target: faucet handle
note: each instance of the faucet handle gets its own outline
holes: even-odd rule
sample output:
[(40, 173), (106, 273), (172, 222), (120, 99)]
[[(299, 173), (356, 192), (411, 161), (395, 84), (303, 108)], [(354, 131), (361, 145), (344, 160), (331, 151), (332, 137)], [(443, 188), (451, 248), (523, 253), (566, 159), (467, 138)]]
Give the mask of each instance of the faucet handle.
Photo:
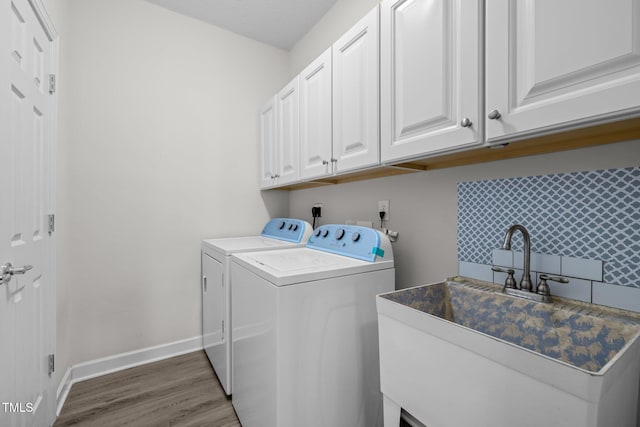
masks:
[(561, 283), (569, 283), (569, 280), (563, 277), (554, 276), (550, 276), (542, 273), (539, 277), (539, 282), (537, 286), (536, 293), (542, 295), (551, 296), (550, 289), (546, 281), (549, 280)]
[(541, 280), (549, 280), (561, 283), (569, 283), (569, 279), (568, 279), (564, 277), (554, 276), (550, 276), (546, 274), (541, 274), (540, 277)]
[(500, 272), (505, 273), (507, 274), (507, 278), (506, 278), (504, 287), (507, 288), (516, 288), (516, 281), (514, 276), (515, 270), (511, 269), (504, 269), (496, 266), (492, 266), (492, 270), (495, 272)]

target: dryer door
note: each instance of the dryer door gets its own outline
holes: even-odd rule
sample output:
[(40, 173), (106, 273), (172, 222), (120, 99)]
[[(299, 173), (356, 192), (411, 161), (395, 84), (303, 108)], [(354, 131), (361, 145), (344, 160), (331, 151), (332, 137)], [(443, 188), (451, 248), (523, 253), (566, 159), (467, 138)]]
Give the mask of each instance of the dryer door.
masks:
[(228, 374), (225, 329), (224, 321), (226, 309), (224, 280), (222, 263), (203, 252), (202, 257), (202, 297), (203, 305), (202, 309), (203, 315), (203, 346), (210, 361), (215, 370), (218, 377), (226, 391), (229, 385), (227, 379)]

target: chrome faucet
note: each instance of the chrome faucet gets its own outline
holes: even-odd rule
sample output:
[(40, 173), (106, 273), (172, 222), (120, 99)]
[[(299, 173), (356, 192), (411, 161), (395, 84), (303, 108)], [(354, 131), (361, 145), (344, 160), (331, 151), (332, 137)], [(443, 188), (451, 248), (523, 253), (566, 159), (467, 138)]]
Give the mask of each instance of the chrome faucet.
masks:
[(528, 232), (524, 226), (517, 224), (513, 224), (507, 231), (504, 238), (502, 249), (507, 250), (511, 250), (511, 241), (513, 234), (516, 230), (520, 231), (523, 237), (524, 245), (524, 269), (522, 278), (520, 284), (520, 289), (531, 292), (533, 288), (530, 272), (530, 237)]
[(491, 267), (493, 271), (507, 273), (507, 277), (503, 291), (506, 294), (535, 301), (548, 303), (552, 302), (552, 298), (547, 280), (557, 281), (563, 283), (569, 283), (568, 278), (549, 276), (545, 274), (540, 274), (540, 283), (534, 289), (530, 271), (530, 237), (528, 232), (524, 226), (517, 224), (513, 224), (507, 231), (504, 238), (502, 249), (507, 250), (511, 250), (511, 241), (514, 231), (520, 231), (523, 237), (524, 245), (524, 269), (522, 278), (518, 290), (514, 277), (515, 269), (508, 269), (506, 270), (496, 266)]

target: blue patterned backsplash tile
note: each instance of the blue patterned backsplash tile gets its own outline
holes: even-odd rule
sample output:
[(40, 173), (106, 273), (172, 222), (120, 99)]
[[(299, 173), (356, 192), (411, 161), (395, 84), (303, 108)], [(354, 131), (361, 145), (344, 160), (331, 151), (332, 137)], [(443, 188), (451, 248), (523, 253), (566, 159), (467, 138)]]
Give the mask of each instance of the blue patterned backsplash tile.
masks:
[[(531, 250), (541, 254), (566, 256), (604, 261), (603, 282), (627, 286), (640, 287), (640, 167), (627, 168), (480, 181), (458, 183), (458, 261), (482, 264), (492, 264), (492, 250), (501, 246), (504, 234), (510, 225), (517, 223), (524, 225), (531, 234)], [(522, 250), (522, 240), (517, 232), (512, 245), (512, 250)]]

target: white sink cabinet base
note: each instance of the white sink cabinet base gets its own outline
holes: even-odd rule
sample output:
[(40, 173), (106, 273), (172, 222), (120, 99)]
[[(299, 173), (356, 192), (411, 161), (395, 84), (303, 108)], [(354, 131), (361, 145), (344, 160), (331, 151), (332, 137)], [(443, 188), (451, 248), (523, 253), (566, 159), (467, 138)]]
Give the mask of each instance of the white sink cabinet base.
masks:
[(640, 346), (637, 340), (625, 351), (615, 356), (618, 360), (603, 374), (592, 373), (394, 302), (377, 297), (380, 345), (381, 388), (384, 398), (384, 427), (398, 427), (401, 407), (429, 427), (459, 427), (463, 426), (510, 427), (546, 426), (579, 427), (637, 427), (637, 410), (632, 413), (628, 408), (637, 408), (640, 370)]

